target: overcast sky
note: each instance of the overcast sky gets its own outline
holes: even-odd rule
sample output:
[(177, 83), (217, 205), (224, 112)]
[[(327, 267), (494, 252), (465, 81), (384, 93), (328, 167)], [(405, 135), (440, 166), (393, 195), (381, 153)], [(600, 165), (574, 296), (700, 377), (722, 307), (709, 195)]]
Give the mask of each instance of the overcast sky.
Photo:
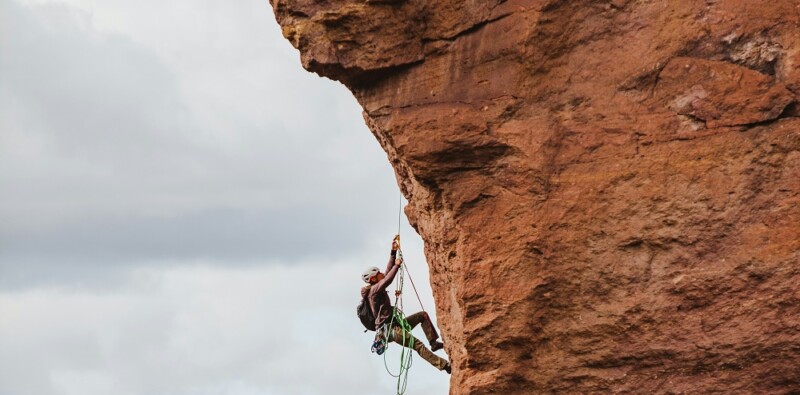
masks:
[[(386, 156), (364, 125), (358, 104), (342, 85), (303, 71), (296, 51), (282, 38), (267, 0), (243, 1), (0, 0), (0, 395), (289, 394), (361, 395), (394, 393), (395, 380), (385, 372), (384, 360), (369, 353), (371, 335), (363, 333), (355, 315), (361, 272), (368, 265), (385, 266), (391, 237), (397, 229), (398, 189)], [(434, 310), (420, 241), (403, 219), (404, 250), (427, 309)], [(447, 394), (448, 377), (417, 358), (411, 372), (408, 394)], [(392, 357), (388, 366), (395, 371), (398, 361)], [(418, 306), (410, 296), (405, 306)]]

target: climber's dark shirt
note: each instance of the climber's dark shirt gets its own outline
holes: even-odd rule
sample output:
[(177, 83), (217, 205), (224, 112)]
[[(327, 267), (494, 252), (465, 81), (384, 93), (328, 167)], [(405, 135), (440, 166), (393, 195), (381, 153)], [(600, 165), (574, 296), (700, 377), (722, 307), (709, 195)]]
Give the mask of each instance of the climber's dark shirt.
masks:
[(392, 307), (389, 295), (386, 289), (394, 279), (399, 268), (395, 263), (396, 259), (394, 251), (389, 260), (385, 273), (384, 279), (370, 286), (362, 288), (361, 293), (362, 298), (366, 296), (369, 291), (369, 303), (376, 320), (375, 323), (377, 328), (392, 318)]

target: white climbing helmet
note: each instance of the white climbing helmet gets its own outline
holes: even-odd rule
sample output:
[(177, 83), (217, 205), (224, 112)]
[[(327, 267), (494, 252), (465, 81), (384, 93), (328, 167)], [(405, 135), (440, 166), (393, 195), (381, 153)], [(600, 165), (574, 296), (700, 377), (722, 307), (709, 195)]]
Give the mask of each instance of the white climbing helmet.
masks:
[(369, 279), (380, 272), (380, 270), (376, 267), (368, 267), (362, 274), (362, 278), (364, 282), (369, 283)]

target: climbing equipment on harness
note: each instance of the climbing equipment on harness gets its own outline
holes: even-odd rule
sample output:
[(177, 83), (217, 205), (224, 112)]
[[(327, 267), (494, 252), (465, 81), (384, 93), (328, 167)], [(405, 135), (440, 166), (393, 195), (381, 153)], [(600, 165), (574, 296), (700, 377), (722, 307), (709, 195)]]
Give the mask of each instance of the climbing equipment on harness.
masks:
[(379, 333), (375, 335), (377, 336), (376, 337), (371, 347), (371, 352), (375, 353), (379, 355), (382, 355), (385, 351), (387, 344), (384, 340), (384, 337)]

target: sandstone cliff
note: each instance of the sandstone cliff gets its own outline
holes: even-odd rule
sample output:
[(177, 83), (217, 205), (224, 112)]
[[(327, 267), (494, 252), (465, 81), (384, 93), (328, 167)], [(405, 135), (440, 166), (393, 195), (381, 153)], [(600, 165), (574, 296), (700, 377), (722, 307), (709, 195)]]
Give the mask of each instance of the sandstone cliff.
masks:
[(405, 212), (425, 241), (440, 324), (454, 368), (450, 394), (643, 393), (800, 394), (800, 18), (798, 0), (441, 0), (435, 1), (271, 0), (285, 37), (299, 49), (305, 68), (348, 85), (363, 107), (366, 122), (387, 153), (409, 204)]

